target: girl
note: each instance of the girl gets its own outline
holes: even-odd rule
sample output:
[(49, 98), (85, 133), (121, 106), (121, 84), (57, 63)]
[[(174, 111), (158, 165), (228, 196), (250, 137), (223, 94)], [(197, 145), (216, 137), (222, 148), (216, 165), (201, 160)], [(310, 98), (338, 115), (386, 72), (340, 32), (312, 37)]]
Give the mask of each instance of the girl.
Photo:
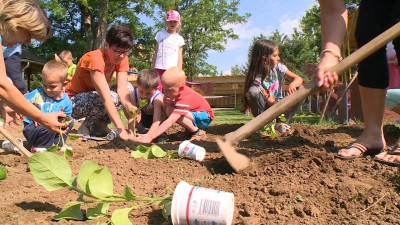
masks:
[[(13, 0), (0, 0), (0, 42), (2, 46), (11, 47), (16, 44), (29, 44), (32, 38), (41, 41), (46, 40), (50, 35), (50, 26), (46, 14), (40, 7), (36, 0), (21, 0), (17, 1)], [(12, 83), (8, 81), (6, 74), (2, 50), (0, 47), (0, 97), (2, 101), (0, 110), (3, 117), (7, 123), (11, 117), (4, 109), (3, 104), (6, 103), (9, 107), (39, 123), (47, 129), (54, 132), (59, 132), (61, 126), (67, 126), (58, 122), (58, 117), (65, 117), (64, 112), (46, 113), (42, 112), (28, 101), (24, 97)]]
[[(182, 47), (185, 43), (183, 37), (178, 34), (179, 29), (181, 25), (180, 19), (180, 15), (177, 11), (173, 10), (169, 10), (167, 13), (166, 22), (166, 30), (159, 31), (156, 35), (155, 40), (156, 38), (157, 43), (155, 52), (152, 58), (153, 65), (152, 66), (157, 72), (161, 78), (162, 75), (168, 68), (176, 66), (182, 69), (183, 60), (182, 57)], [(161, 81), (159, 81), (158, 90), (162, 91)]]
[[(293, 93), (303, 84), (303, 79), (294, 73), (287, 69), (287, 67), (279, 62), (280, 60), (278, 46), (271, 41), (263, 39), (259, 39), (253, 46), (251, 53), (250, 64), (246, 78), (244, 91), (245, 95), (243, 100), (245, 109), (250, 108), (253, 115), (256, 117), (278, 101), (283, 98), (283, 90), (284, 80), (287, 79), (291, 80), (287, 91), (289, 95)], [(277, 130), (281, 132), (289, 131), (290, 127), (286, 124), (282, 123), (277, 123)], [(285, 116), (288, 122), (294, 113), (291, 110)], [(298, 107), (294, 107), (295, 110)]]

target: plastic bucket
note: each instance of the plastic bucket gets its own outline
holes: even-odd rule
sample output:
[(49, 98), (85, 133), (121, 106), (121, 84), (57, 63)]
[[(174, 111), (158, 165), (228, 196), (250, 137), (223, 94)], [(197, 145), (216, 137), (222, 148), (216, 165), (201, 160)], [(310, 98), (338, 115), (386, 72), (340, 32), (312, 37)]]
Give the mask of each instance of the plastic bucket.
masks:
[(233, 193), (210, 189), (197, 186), (192, 186), (184, 181), (180, 181), (175, 189), (172, 201), (171, 212), (171, 218), (174, 225), (231, 225), (234, 211), (234, 197)]
[(182, 157), (193, 159), (199, 161), (200, 161), (204, 160), (206, 153), (205, 149), (202, 147), (194, 144), (187, 140), (185, 140), (179, 145), (178, 154), (181, 158)]

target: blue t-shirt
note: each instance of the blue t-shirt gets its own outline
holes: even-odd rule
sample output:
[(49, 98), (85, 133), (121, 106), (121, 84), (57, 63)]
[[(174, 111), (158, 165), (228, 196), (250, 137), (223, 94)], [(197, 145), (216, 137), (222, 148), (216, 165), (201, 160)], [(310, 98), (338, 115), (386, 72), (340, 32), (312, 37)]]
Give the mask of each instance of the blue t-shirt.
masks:
[[(65, 92), (63, 95), (61, 99), (57, 100), (51, 97), (49, 97), (43, 89), (44, 88), (38, 88), (34, 90), (25, 95), (25, 98), (33, 104), (40, 110), (45, 113), (52, 112), (57, 112), (62, 111), (66, 114), (70, 116), (72, 113), (72, 103), (67, 94)], [(29, 123), (33, 122), (32, 120), (26, 117), (25, 117), (23, 121), (27, 123)]]

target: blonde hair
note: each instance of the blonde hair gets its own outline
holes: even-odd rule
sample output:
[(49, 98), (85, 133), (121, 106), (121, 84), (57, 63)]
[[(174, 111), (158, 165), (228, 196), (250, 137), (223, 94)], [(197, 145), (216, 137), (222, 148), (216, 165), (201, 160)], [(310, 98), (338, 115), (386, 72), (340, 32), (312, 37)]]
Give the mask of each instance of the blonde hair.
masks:
[(68, 60), (71, 60), (72, 62), (73, 58), (71, 51), (67, 50), (63, 50), (59, 55), (59, 57), (63, 62), (67, 63)]
[(16, 32), (19, 29), (26, 29), (30, 33), (31, 37), (39, 41), (43, 41), (49, 38), (51, 31), (51, 27), (45, 12), (44, 11), (36, 0), (0, 0), (0, 31)]
[(68, 74), (68, 66), (66, 65), (67, 64), (58, 60), (60, 59), (53, 59), (55, 60), (48, 61), (44, 66), (42, 72), (42, 79), (44, 79), (49, 76), (55, 76), (59, 77), (61, 82), (63, 83), (67, 80)]

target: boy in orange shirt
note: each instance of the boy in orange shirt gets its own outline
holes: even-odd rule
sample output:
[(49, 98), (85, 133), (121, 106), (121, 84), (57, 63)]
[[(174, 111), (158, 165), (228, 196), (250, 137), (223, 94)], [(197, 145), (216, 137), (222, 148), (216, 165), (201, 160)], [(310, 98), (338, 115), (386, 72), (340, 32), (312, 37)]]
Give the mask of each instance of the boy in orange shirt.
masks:
[(177, 67), (170, 67), (163, 75), (161, 79), (165, 95), (164, 97), (165, 111), (168, 118), (160, 124), (158, 128), (153, 131), (143, 135), (138, 135), (136, 141), (143, 143), (149, 143), (168, 129), (175, 123), (177, 123), (183, 127), (189, 132), (190, 136), (187, 138), (191, 140), (195, 139), (198, 140), (203, 135), (205, 135), (205, 130), (209, 126), (214, 118), (214, 114), (207, 100), (201, 95), (189, 87), (185, 85), (186, 81), (186, 77), (184, 71)]

